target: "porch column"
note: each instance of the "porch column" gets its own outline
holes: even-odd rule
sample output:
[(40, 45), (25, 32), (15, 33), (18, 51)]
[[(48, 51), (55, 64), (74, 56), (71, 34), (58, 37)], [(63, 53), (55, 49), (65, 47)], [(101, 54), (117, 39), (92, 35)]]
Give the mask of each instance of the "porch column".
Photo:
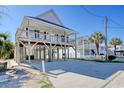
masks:
[(69, 58), (69, 46), (68, 48), (68, 60)]
[(39, 48), (39, 58), (41, 61), (41, 45)]
[(64, 44), (64, 51), (65, 55), (64, 56), (64, 60), (66, 60), (66, 33), (64, 31), (64, 38), (65, 36), (64, 41), (65, 41)]
[(25, 61), (25, 47), (23, 45), (23, 61)]
[(49, 60), (47, 61), (51, 62), (52, 60), (52, 48), (50, 43), (50, 47), (48, 51), (49, 56)]
[(40, 47), (38, 45), (38, 61), (40, 58)]
[(20, 64), (20, 44), (18, 39), (16, 49), (16, 61), (18, 64), (19, 66)]
[(75, 59), (77, 59), (77, 33), (75, 33)]
[(46, 59), (46, 49), (44, 45), (43, 49), (44, 47), (43, 52), (44, 50), (43, 54), (44, 52), (44, 62)]
[(51, 58), (53, 61), (54, 57), (54, 49), (52, 49), (52, 58)]
[[(48, 51), (49, 56), (49, 60), (47, 61), (51, 62), (52, 60), (52, 45), (50, 40), (50, 45)], [(51, 36), (50, 34), (50, 38), (51, 40)]]
[(35, 56), (35, 61), (37, 58), (37, 49), (36, 48), (38, 47), (35, 47), (34, 51), (35, 49), (35, 54), (34, 52)]
[(59, 60), (59, 47), (57, 47), (57, 60)]
[(62, 60), (63, 58), (63, 46), (62, 48)]
[(26, 50), (26, 46), (25, 49), (25, 63), (26, 61), (26, 54), (27, 56)]
[(30, 63), (31, 62), (30, 55), (30, 47), (31, 49), (30, 45), (30, 41), (28, 41), (28, 62)]
[(27, 29), (28, 33), (28, 40), (29, 38), (28, 43), (28, 62), (30, 63), (31, 62), (30, 58), (31, 46), (30, 48), (31, 44), (30, 46), (30, 40), (29, 42), (30, 38), (30, 33), (29, 29)]

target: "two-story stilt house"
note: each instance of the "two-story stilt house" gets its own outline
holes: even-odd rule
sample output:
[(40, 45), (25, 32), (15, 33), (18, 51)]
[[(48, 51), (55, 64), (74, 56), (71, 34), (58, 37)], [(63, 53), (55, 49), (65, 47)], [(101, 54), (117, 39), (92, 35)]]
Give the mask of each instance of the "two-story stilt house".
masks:
[(69, 43), (70, 39), (71, 36), (75, 35), (75, 40), (76, 38), (76, 32), (64, 26), (63, 24), (56, 15), (54, 11), (52, 10), (49, 11), (36, 17), (26, 16), (24, 18), (20, 27), (20, 28), (17, 29), (16, 36), (16, 48), (15, 57), (17, 62), (31, 62), (31, 60), (41, 60), (50, 61), (54, 60), (65, 59), (69, 58), (69, 47), (75, 47), (73, 48), (75, 51), (75, 58), (76, 56), (76, 42), (73, 44)]

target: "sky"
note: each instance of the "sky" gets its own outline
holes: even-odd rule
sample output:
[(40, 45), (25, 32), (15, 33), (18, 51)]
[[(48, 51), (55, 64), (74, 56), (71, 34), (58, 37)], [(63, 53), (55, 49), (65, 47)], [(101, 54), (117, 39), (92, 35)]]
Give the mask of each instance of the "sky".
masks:
[[(97, 17), (89, 13), (83, 8), (82, 7), (77, 5), (73, 6), (55, 6), (31, 5), (19, 5), (21, 6), (12, 5), (10, 6), (5, 6), (9, 9), (0, 8), (0, 11), (3, 11), (9, 15), (10, 16), (4, 16), (0, 17), (0, 24), (3, 24), (1, 25), (0, 26), (0, 32), (6, 32), (10, 34), (10, 38), (14, 43), (15, 41), (15, 34), (17, 30), (17, 28), (19, 28), (24, 17), (25, 16), (34, 16), (34, 17), (43, 13), (51, 9), (53, 9), (59, 18), (63, 23), (66, 27), (70, 28), (78, 32), (78, 37), (83, 36), (89, 36), (93, 33), (98, 31), (104, 34), (104, 15), (108, 17), (108, 24), (107, 22), (108, 29), (107, 27), (108, 35), (108, 40), (111, 40), (111, 38), (116, 37), (118, 37), (124, 41), (124, 29), (122, 29), (124, 24), (124, 6), (103, 6), (98, 5), (94, 6), (94, 5), (89, 6), (85, 5), (84, 7), (89, 11), (96, 15), (103, 16), (103, 17)], [(116, 23), (116, 24), (111, 21), (110, 19), (114, 20)], [(118, 28), (108, 28), (110, 27), (120, 27)], [(120, 25), (117, 25), (118, 22)], [(120, 26), (121, 24), (123, 26)]]

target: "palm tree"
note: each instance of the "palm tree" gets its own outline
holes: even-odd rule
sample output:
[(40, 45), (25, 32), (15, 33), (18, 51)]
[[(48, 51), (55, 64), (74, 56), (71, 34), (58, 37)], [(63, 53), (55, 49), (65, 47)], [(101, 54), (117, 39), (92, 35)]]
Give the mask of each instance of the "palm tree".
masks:
[(7, 59), (12, 57), (14, 52), (14, 50), (13, 43), (9, 40), (8, 39), (9, 34), (8, 36), (8, 34), (0, 33), (0, 38), (2, 38), (3, 38), (3, 40), (1, 39), (0, 42), (0, 59)]
[(116, 47), (117, 45), (121, 45), (122, 44), (122, 40), (119, 38), (112, 38), (110, 42), (109, 43), (114, 46), (114, 55), (116, 55)]
[(5, 40), (7, 40), (9, 36), (9, 35), (4, 33), (0, 33), (0, 37), (4, 39)]
[(103, 42), (104, 38), (104, 35), (100, 32), (94, 32), (91, 36), (90, 38), (89, 36), (89, 42), (94, 43), (95, 43), (96, 47), (96, 54), (99, 55), (99, 45)]

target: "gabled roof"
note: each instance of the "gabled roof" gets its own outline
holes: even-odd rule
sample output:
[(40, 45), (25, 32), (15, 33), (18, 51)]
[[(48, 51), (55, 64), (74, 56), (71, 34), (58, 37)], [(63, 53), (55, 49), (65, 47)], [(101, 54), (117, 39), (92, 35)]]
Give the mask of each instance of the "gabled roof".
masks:
[(54, 11), (52, 9), (44, 13), (39, 15), (40, 16), (35, 16), (38, 18), (43, 19), (52, 23), (57, 24), (63, 26), (65, 26), (63, 24)]
[(54, 25), (60, 27), (70, 30), (73, 30), (71, 29), (66, 27), (52, 22), (48, 21), (47, 20), (35, 17), (27, 16), (30, 18), (31, 18), (41, 21)]
[[(52, 26), (52, 25), (56, 27), (59, 27), (64, 29), (71, 34), (70, 35), (76, 33), (75, 31), (63, 25), (60, 21), (54, 12), (53, 12), (53, 10), (51, 10), (47, 12), (42, 15), (40, 15), (36, 17), (32, 17), (32, 16), (26, 16), (24, 17), (23, 22), (25, 22), (27, 24), (29, 23), (27, 21), (30, 19), (33, 19), (35, 21), (35, 20), (41, 22), (41, 23), (43, 22), (44, 23), (48, 24)], [(59, 23), (57, 23), (57, 21), (53, 21), (53, 20), (58, 20)], [(51, 20), (49, 20), (49, 17), (53, 18), (51, 19)], [(44, 16), (47, 15), (47, 17)], [(50, 16), (48, 16), (49, 14)], [(54, 19), (52, 20), (52, 19)], [(54, 16), (54, 17), (53, 17)], [(27, 23), (26, 22), (27, 22)], [(22, 24), (23, 24), (23, 23)]]

